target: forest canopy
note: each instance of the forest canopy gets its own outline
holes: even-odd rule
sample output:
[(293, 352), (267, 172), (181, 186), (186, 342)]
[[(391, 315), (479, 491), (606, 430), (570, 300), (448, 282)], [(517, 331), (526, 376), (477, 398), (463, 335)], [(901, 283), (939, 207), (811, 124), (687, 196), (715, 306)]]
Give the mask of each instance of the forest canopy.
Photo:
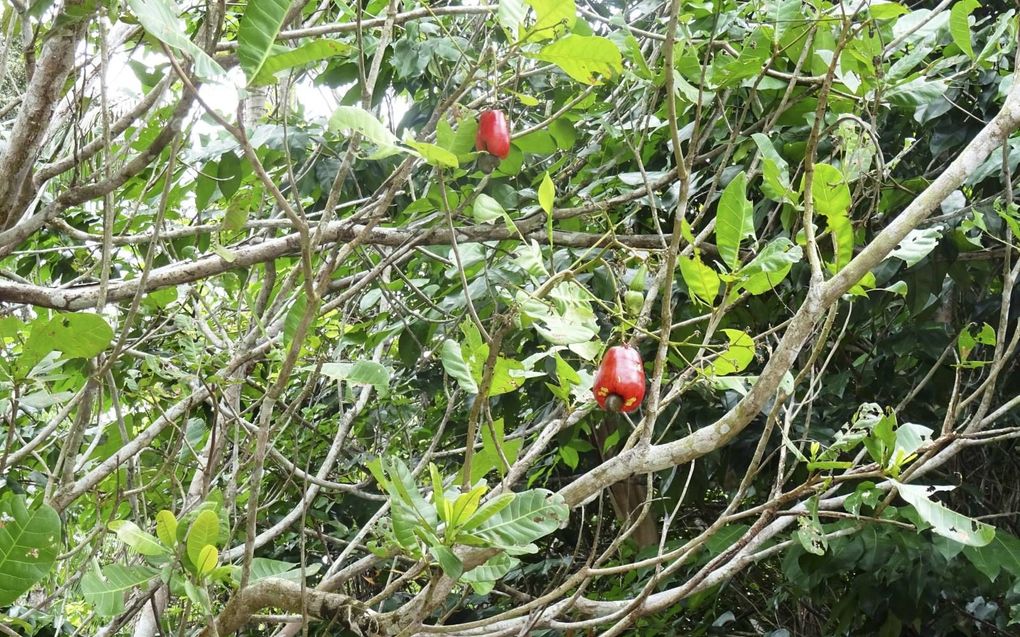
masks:
[(336, 1), (0, 0), (0, 634), (17, 636), (438, 635), (484, 637), (519, 635), (1009, 635), (1020, 625), (1018, 279), (1020, 127), (1019, 24), (1016, 4), (990, 1), (650, 0)]

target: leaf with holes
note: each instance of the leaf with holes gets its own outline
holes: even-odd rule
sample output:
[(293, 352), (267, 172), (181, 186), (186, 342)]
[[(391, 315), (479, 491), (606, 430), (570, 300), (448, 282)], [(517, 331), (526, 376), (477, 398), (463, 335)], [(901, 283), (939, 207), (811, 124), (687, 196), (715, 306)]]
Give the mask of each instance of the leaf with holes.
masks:
[(48, 505), (42, 504), (30, 509), (26, 505), (23, 497), (9, 493), (0, 500), (0, 608), (12, 603), (48, 574), (54, 563), (60, 543), (61, 527), (57, 512)]

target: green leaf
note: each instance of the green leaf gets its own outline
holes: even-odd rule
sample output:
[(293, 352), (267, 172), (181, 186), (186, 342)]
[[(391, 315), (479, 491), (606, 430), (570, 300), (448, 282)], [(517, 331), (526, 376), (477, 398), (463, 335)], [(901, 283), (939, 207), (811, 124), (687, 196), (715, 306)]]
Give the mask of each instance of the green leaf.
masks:
[(460, 578), (463, 572), (463, 564), (450, 548), (442, 545), (434, 545), (429, 547), (429, 550), (436, 559), (445, 574), (452, 579), (456, 580)]
[(416, 550), (418, 536), (424, 536), (430, 545), (440, 542), (434, 535), (439, 523), (438, 513), (434, 505), (425, 500), (415, 483), (414, 478), (405, 463), (397, 458), (381, 458), (382, 467), (388, 478), (385, 485), (388, 493), (393, 511), (392, 518), (394, 536), (402, 547), (408, 550)]
[(801, 261), (803, 253), (802, 248), (785, 237), (779, 237), (766, 245), (751, 261), (746, 264), (734, 275), (740, 286), (753, 294), (761, 294), (773, 288), (785, 278), (793, 265)]
[(713, 269), (702, 262), (699, 256), (695, 255), (694, 257), (677, 257), (682, 277), (692, 295), (708, 305), (712, 305), (719, 291), (721, 282), (719, 276)]
[(523, 243), (518, 246), (514, 262), (526, 272), (537, 279), (548, 275), (542, 256), (542, 249), (533, 238), (530, 243)]
[(23, 497), (8, 492), (0, 500), (0, 608), (11, 604), (49, 573), (55, 561), (60, 546), (61, 526), (57, 512), (45, 503), (31, 509), (27, 508)]
[(398, 138), (372, 114), (360, 108), (349, 106), (340, 106), (329, 119), (329, 129), (333, 131), (351, 131), (359, 133), (368, 140), (384, 148), (391, 148), (399, 150), (397, 146)]
[(506, 212), (496, 199), (483, 193), (477, 196), (474, 202), (472, 210), (474, 221), (482, 223), (490, 223), (506, 216)]
[(977, 570), (986, 576), (993, 583), (996, 579), (1003, 568), (1014, 577), (1020, 577), (1020, 540), (1006, 532), (1001, 530), (997, 530), (994, 539), (984, 547), (965, 546), (963, 550), (964, 554)]
[(525, 0), (534, 9), (536, 16), (536, 21), (530, 30), (531, 35), (530, 39), (535, 41), (553, 38), (572, 29), (577, 19), (575, 0)]
[(905, 6), (895, 2), (872, 2), (867, 5), (867, 9), (873, 18), (880, 20), (886, 20), (893, 19), (909, 12)]
[(243, 199), (233, 198), (227, 207), (223, 220), (221, 228), (226, 231), (230, 231), (234, 232), (242, 230), (245, 224), (248, 220), (250, 209), (248, 205), (249, 200)]
[(228, 248), (226, 248), (219, 244), (214, 242), (211, 246), (211, 250), (217, 255), (221, 257), (226, 263), (233, 263), (236, 259), (236, 254)]
[(203, 586), (196, 585), (189, 579), (184, 579), (184, 586), (187, 597), (200, 609), (207, 613), (211, 613), (212, 607), (210, 596), (207, 589)]
[(460, 581), (468, 583), (477, 595), (488, 595), (494, 587), (496, 581), (502, 578), (513, 568), (519, 564), (519, 560), (504, 553), (499, 553), (488, 560), (483, 564), (462, 575)]
[(971, 59), (976, 58), (972, 43), (972, 36), (969, 21), (971, 13), (982, 5), (976, 0), (961, 0), (954, 4), (950, 11), (949, 28), (954, 43)]
[(725, 376), (743, 371), (754, 358), (755, 349), (753, 339), (747, 334), (742, 331), (733, 329), (722, 329), (729, 342), (727, 348), (719, 354), (713, 362), (706, 367), (705, 374), (711, 376)]
[(482, 427), (481, 431), (483, 447), (481, 451), (475, 455), (471, 467), (470, 483), (475, 484), (491, 471), (498, 469), (502, 475), (503, 469), (503, 457), (511, 465), (516, 461), (524, 441), (520, 438), (512, 440), (505, 440), (504, 427), (504, 422), (502, 418), (496, 418), (493, 422)]
[(219, 536), (219, 517), (214, 511), (206, 509), (200, 512), (189, 529), (186, 539), (186, 548), (187, 554), (193, 564), (197, 567), (201, 562), (203, 549), (208, 545), (216, 546)]
[(817, 520), (806, 516), (799, 517), (800, 527), (795, 535), (801, 545), (807, 552), (817, 555), (824, 555), (828, 547), (828, 543)]
[(293, 304), (288, 312), (284, 322), (284, 341), (289, 348), (293, 341), (304, 315), (308, 310), (307, 298), (303, 290), (299, 290), (298, 294)]
[(559, 445), (558, 450), (560, 456), (568, 467), (573, 470), (578, 466), (579, 460), (579, 455), (577, 450), (567, 445)]
[(613, 42), (600, 36), (586, 36), (571, 34), (545, 47), (534, 58), (555, 64), (575, 80), (590, 85), (600, 85), (602, 82), (599, 76), (610, 78), (623, 72), (622, 56), (619, 50)]
[(792, 28), (804, 22), (804, 18), (801, 10), (802, 0), (777, 0), (769, 3), (770, 9), (770, 21), (774, 26), (773, 42), (777, 44), (780, 43), (784, 35)]
[(128, 5), (132, 12), (148, 33), (171, 47), (188, 55), (194, 62), (196, 75), (205, 80), (218, 80), (226, 75), (225, 70), (201, 48), (187, 37), (188, 30), (185, 24), (179, 17), (181, 10), (173, 0), (128, 0)]
[(561, 496), (541, 489), (536, 489), (519, 493), (511, 503), (481, 525), (473, 534), (483, 540), (490, 546), (503, 549), (511, 554), (534, 553), (539, 549), (531, 543), (557, 529), (569, 517), (569, 510)]
[(354, 49), (351, 45), (337, 40), (323, 39), (306, 43), (295, 49), (286, 50), (268, 57), (264, 60), (261, 68), (250, 82), (257, 86), (271, 84), (276, 82), (275, 74), (288, 69), (350, 53)]
[(199, 553), (199, 556), (196, 562), (196, 570), (199, 575), (204, 575), (209, 573), (218, 565), (218, 552), (215, 546), (210, 544), (203, 547)]
[(468, 517), (460, 526), (461, 531), (470, 531), (480, 526), (492, 517), (508, 506), (515, 499), (516, 494), (512, 492), (508, 492), (491, 499), (486, 502)]
[(118, 520), (110, 523), (109, 528), (117, 534), (119, 540), (141, 555), (150, 556), (161, 556), (170, 554), (170, 549), (162, 544), (157, 537), (140, 529), (135, 523), (127, 520)]
[(345, 381), (350, 384), (363, 386), (368, 385), (374, 386), (381, 396), (387, 396), (389, 392), (390, 378), (390, 373), (388, 369), (378, 362), (367, 360), (361, 360), (351, 363), (324, 363), (320, 370), (322, 374), (338, 382)]
[(177, 534), (178, 522), (174, 514), (168, 510), (160, 510), (156, 516), (156, 528), (157, 536), (162, 543), (168, 547), (172, 547), (176, 545), (177, 541)]
[(717, 211), (715, 231), (720, 255), (730, 270), (736, 270), (740, 262), (739, 253), (740, 243), (746, 238), (755, 236), (753, 221), (753, 208), (746, 196), (747, 180), (745, 172), (741, 171), (726, 187), (721, 196)]
[(458, 382), (462, 389), (472, 394), (477, 394), (479, 390), (470, 370), (464, 358), (460, 344), (455, 341), (449, 339), (444, 342), (441, 354), (441, 358), (445, 371)]
[(548, 172), (546, 172), (540, 185), (538, 192), (538, 196), (539, 202), (543, 210), (548, 214), (552, 214), (553, 210), (555, 194), (555, 186), (549, 176)]
[[(521, 375), (514, 373), (525, 370), (523, 364), (518, 361), (499, 356), (496, 360), (488, 393), (489, 397), (505, 394), (514, 391), (523, 385), (525, 378)], [(479, 356), (477, 360), (478, 370), (477, 377), (481, 380), (482, 369), (484, 362)]]
[(455, 154), (437, 145), (429, 143), (416, 141), (412, 139), (405, 139), (404, 143), (417, 151), (428, 164), (438, 167), (455, 168), (459, 168), (459, 162)]
[(892, 464), (900, 465), (921, 448), (932, 440), (933, 429), (921, 425), (910, 423), (903, 423), (895, 430), (895, 443), (891, 460)]
[[(259, 557), (255, 557), (252, 561), (250, 572), (249, 583), (253, 583), (269, 577), (281, 578), (299, 584), (303, 578), (300, 565), (282, 561)], [(314, 575), (320, 568), (320, 564), (309, 564), (304, 571), (304, 577)]]
[(112, 341), (114, 334), (109, 324), (99, 314), (83, 313), (58, 314), (49, 321), (35, 321), (17, 363), (17, 374), (24, 378), (48, 353), (59, 350), (66, 359), (83, 358), (90, 358), (104, 351)]
[(515, 35), (524, 20), (527, 13), (527, 8), (523, 0), (500, 0), (497, 9), (497, 19), (500, 25)]
[(820, 163), (814, 165), (814, 174), (812, 184), (812, 200), (816, 212), (824, 216), (844, 216), (848, 211), (852, 202), (849, 187), (845, 178), (839, 169), (827, 164)]
[(853, 257), (854, 240), (852, 223), (847, 215), (833, 215), (828, 218), (827, 226), (832, 236), (835, 243), (835, 258), (834, 265), (836, 272), (846, 266)]
[(80, 590), (86, 601), (93, 605), (96, 614), (102, 617), (110, 617), (118, 615), (125, 610), (125, 595), (133, 589), (144, 585), (154, 579), (160, 573), (157, 569), (146, 566), (125, 566), (113, 564), (105, 567), (101, 570), (97, 569), (87, 571), (82, 577), (80, 584)]
[(981, 547), (990, 543), (995, 538), (995, 528), (951, 510), (939, 503), (929, 499), (930, 495), (940, 491), (949, 491), (955, 488), (951, 486), (929, 486), (905, 484), (893, 480), (902, 498), (914, 507), (921, 519), (932, 526), (934, 532), (947, 538), (968, 546)]
[(253, 2), (248, 2), (239, 24), (237, 37), (238, 43), (237, 55), (241, 66), (250, 81), (254, 81), (270, 53), (273, 44), (281, 28), (290, 4), (288, 0), (260, 0)]
[(484, 483), (471, 489), (466, 493), (459, 494), (453, 503), (449, 520), (450, 524), (455, 528), (461, 526), (477, 512), (481, 499), (488, 489)]
[(934, 226), (929, 228), (911, 230), (895, 249), (889, 255), (905, 262), (909, 268), (914, 266), (934, 250), (942, 236), (942, 226)]

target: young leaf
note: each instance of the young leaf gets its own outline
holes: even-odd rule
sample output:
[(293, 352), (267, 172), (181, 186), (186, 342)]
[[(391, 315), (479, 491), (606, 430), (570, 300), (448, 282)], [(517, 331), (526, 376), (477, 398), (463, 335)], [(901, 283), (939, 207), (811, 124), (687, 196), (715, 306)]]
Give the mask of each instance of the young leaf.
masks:
[(140, 529), (135, 523), (125, 520), (118, 520), (110, 523), (109, 528), (117, 534), (119, 540), (141, 555), (150, 556), (158, 556), (170, 554), (169, 548), (165, 546), (154, 536)]
[(731, 271), (736, 270), (740, 262), (739, 253), (740, 244), (746, 237), (754, 237), (753, 208), (746, 196), (747, 180), (746, 175), (742, 170), (726, 187), (721, 196), (718, 207), (715, 230), (720, 256)]
[(205, 575), (211, 572), (218, 564), (218, 552), (214, 545), (206, 545), (200, 551), (198, 559), (195, 564), (198, 575)]
[(156, 528), (157, 536), (162, 543), (168, 547), (172, 547), (176, 545), (177, 541), (177, 532), (178, 522), (174, 514), (168, 510), (160, 510), (156, 516)]
[(186, 548), (187, 554), (193, 564), (197, 567), (200, 563), (202, 552), (207, 545), (216, 545), (219, 535), (219, 517), (215, 512), (207, 509), (200, 512), (189, 529), (186, 540)]
[(555, 186), (549, 176), (548, 172), (546, 172), (539, 188), (538, 193), (539, 202), (543, 210), (548, 214), (552, 215), (555, 195)]

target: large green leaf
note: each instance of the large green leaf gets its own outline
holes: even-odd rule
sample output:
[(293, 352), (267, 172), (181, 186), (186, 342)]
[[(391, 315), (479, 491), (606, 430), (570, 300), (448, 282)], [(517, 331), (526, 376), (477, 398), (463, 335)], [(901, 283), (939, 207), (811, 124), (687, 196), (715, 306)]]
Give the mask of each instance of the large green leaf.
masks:
[(65, 359), (90, 358), (105, 350), (112, 341), (114, 334), (109, 324), (100, 315), (82, 312), (78, 313), (58, 314), (48, 321), (36, 321), (23, 348), (22, 353), (17, 362), (17, 371), (19, 376), (25, 376), (48, 354), (53, 351), (60, 351)]
[(206, 509), (198, 514), (188, 531), (186, 541), (186, 548), (187, 554), (193, 564), (197, 566), (201, 563), (202, 552), (206, 545), (216, 545), (219, 535), (219, 517), (214, 511)]
[(417, 151), (424, 160), (431, 165), (442, 168), (459, 168), (459, 161), (456, 155), (450, 151), (432, 143), (420, 142), (409, 138), (404, 140), (404, 143)]
[(276, 81), (275, 74), (288, 69), (347, 54), (354, 50), (351, 45), (337, 40), (321, 39), (306, 43), (297, 48), (284, 50), (267, 57), (252, 81), (254, 85), (272, 84)]
[(126, 566), (114, 564), (103, 568), (90, 570), (83, 575), (80, 584), (80, 589), (87, 602), (93, 604), (96, 614), (105, 617), (118, 615), (125, 610), (125, 596), (131, 589), (144, 585), (160, 573), (157, 569), (146, 566)]
[(523, 0), (499, 0), (497, 11), (497, 19), (501, 26), (515, 34), (523, 22), (527, 12), (527, 8)]
[[(249, 578), (249, 583), (253, 583), (259, 580), (271, 577), (285, 579), (299, 584), (302, 579), (302, 571), (299, 564), (259, 557), (255, 557), (252, 561)], [(304, 578), (313, 575), (320, 570), (320, 564), (308, 564), (304, 570)]]
[(722, 331), (728, 339), (728, 346), (718, 354), (717, 358), (705, 368), (705, 373), (710, 376), (724, 376), (737, 373), (744, 370), (753, 359), (755, 350), (753, 339), (747, 334), (742, 331), (733, 329), (723, 329)]
[(452, 339), (447, 339), (442, 346), (441, 354), (441, 358), (445, 372), (458, 381), (462, 389), (472, 394), (477, 394), (479, 390), (478, 386), (474, 379), (472, 372), (463, 354), (461, 345)]
[(936, 226), (928, 228), (911, 230), (907, 235), (889, 255), (905, 262), (909, 268), (914, 266), (934, 250), (942, 236), (942, 226)]
[(238, 27), (238, 45), (237, 54), (242, 68), (250, 81), (255, 81), (264, 63), (270, 54), (272, 46), (282, 26), (290, 3), (286, 0), (259, 0), (248, 2)]
[(504, 576), (514, 567), (519, 564), (519, 560), (504, 553), (499, 553), (491, 558), (481, 565), (462, 575), (460, 581), (468, 583), (477, 595), (486, 595), (492, 591), (496, 582)]
[(698, 255), (691, 257), (678, 257), (678, 263), (682, 277), (692, 295), (706, 304), (712, 305), (719, 291), (721, 282), (719, 276), (713, 269), (702, 262)]
[[(532, 40), (541, 40), (553, 38), (572, 29), (577, 19), (575, 0), (525, 0), (535, 10), (536, 20), (530, 31)], [(509, 14), (517, 14), (516, 8), (505, 8), (502, 18)]]
[(965, 546), (963, 552), (973, 565), (991, 581), (995, 581), (1001, 571), (1005, 570), (1014, 577), (1020, 577), (1020, 539), (1001, 530), (997, 530), (994, 539), (988, 544), (982, 547)]
[(491, 546), (502, 549), (511, 554), (532, 553), (537, 552), (537, 547), (531, 543), (557, 529), (568, 518), (569, 510), (561, 496), (541, 489), (536, 489), (517, 494), (513, 501), (489, 519), (472, 533)]
[(816, 213), (826, 216), (839, 216), (846, 215), (851, 205), (851, 194), (846, 180), (840, 170), (828, 164), (819, 163), (814, 165), (814, 174), (812, 182), (812, 199)]
[(736, 270), (740, 262), (739, 253), (740, 244), (746, 237), (754, 237), (753, 208), (746, 196), (747, 180), (745, 172), (741, 171), (726, 187), (721, 196), (718, 207), (715, 230), (719, 252), (725, 264), (732, 270)]
[(337, 381), (345, 381), (350, 384), (363, 386), (368, 385), (374, 386), (381, 396), (387, 396), (389, 391), (390, 375), (389, 370), (381, 364), (371, 360), (360, 360), (352, 363), (348, 362), (342, 363), (324, 363), (320, 370), (323, 375)]
[(614, 43), (606, 38), (595, 36), (586, 36), (572, 34), (544, 47), (534, 58), (555, 64), (575, 80), (590, 85), (598, 85), (602, 83), (602, 78), (611, 78), (622, 72), (622, 55)]
[(370, 141), (385, 149), (400, 150), (397, 146), (398, 138), (372, 114), (358, 107), (346, 106), (341, 106), (334, 112), (329, 121), (330, 129), (336, 131), (352, 131), (357, 132)]
[(195, 73), (200, 77), (207, 80), (218, 80), (227, 74), (220, 65), (187, 36), (188, 30), (185, 24), (179, 17), (181, 11), (174, 0), (128, 0), (129, 7), (147, 32), (167, 45), (186, 54), (193, 60)]
[(953, 490), (953, 486), (929, 486), (905, 484), (893, 480), (901, 497), (915, 508), (921, 519), (932, 526), (934, 532), (947, 538), (968, 546), (982, 547), (990, 543), (995, 536), (995, 528), (951, 510), (940, 503), (931, 500), (930, 496), (937, 492)]
[(976, 0), (960, 0), (953, 5), (950, 12), (949, 27), (951, 35), (955, 44), (972, 59), (976, 56), (973, 48), (971, 32), (969, 21), (970, 16), (975, 9), (982, 5)]
[(45, 503), (29, 509), (26, 505), (23, 497), (8, 492), (6, 496), (0, 499), (0, 608), (12, 603), (48, 574), (53, 565), (60, 545), (61, 525), (57, 512)]

